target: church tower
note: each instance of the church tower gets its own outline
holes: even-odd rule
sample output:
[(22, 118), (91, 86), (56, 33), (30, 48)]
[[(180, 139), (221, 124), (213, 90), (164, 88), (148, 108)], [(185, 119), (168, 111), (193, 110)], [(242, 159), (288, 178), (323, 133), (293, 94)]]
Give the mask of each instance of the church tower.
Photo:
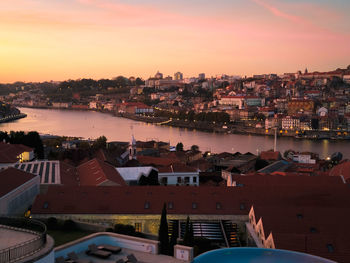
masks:
[(135, 159), (136, 160), (137, 158), (136, 153), (137, 155), (136, 146), (136, 141), (133, 135), (132, 134), (132, 139), (130, 144), (129, 145), (129, 160)]

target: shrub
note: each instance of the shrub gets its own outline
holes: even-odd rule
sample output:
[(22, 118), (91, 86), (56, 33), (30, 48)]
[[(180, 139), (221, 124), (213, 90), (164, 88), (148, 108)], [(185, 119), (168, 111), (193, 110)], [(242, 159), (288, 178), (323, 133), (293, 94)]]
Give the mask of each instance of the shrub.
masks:
[(116, 224), (114, 227), (114, 232), (117, 233), (127, 235), (135, 236), (135, 229), (132, 225)]
[(47, 219), (46, 224), (48, 229), (51, 230), (57, 230), (59, 228), (58, 225), (58, 221), (55, 217), (51, 217)]
[(72, 231), (77, 229), (76, 223), (74, 221), (70, 220), (65, 220), (63, 224), (63, 230), (68, 231)]

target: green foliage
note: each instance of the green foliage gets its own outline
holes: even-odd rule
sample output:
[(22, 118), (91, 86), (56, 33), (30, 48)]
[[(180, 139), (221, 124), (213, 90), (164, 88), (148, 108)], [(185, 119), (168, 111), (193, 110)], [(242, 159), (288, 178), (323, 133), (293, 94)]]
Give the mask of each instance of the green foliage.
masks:
[(148, 176), (142, 175), (141, 176), (139, 180), (138, 185), (144, 186), (147, 185), (159, 185), (158, 177), (158, 173), (154, 170), (152, 170)]
[(63, 223), (62, 230), (67, 231), (73, 231), (77, 230), (77, 228), (76, 224), (73, 220), (67, 219), (69, 220), (65, 220)]
[(178, 142), (180, 143), (177, 143), (176, 147), (176, 151), (183, 151), (184, 150), (183, 146), (184, 147), (182, 143), (183, 142)]
[(194, 152), (199, 151), (199, 146), (197, 145), (192, 145), (191, 147), (191, 151)]
[(192, 247), (193, 245), (194, 238), (192, 222), (191, 224), (190, 220), (189, 215), (186, 220), (185, 231), (183, 241), (183, 245)]
[(55, 230), (59, 229), (59, 226), (58, 221), (55, 217), (51, 217), (47, 219), (46, 224), (48, 229), (51, 230)]
[(170, 255), (173, 255), (174, 249), (173, 249), (176, 244), (177, 244), (178, 234), (178, 224), (174, 224), (173, 223), (171, 236), (170, 240), (169, 249)]
[(106, 137), (102, 135), (103, 136), (101, 136), (98, 138), (96, 140), (93, 144), (93, 148), (96, 149), (105, 149), (107, 144), (107, 139)]
[(167, 217), (166, 204), (164, 203), (162, 211), (159, 229), (158, 236), (160, 253), (163, 254), (168, 255), (169, 253), (169, 243), (168, 228)]
[(164, 117), (183, 120), (192, 121), (198, 121), (207, 122), (214, 123), (212, 122), (219, 123), (226, 123), (230, 121), (230, 116), (228, 113), (224, 112), (204, 112), (196, 113), (193, 111), (179, 111), (178, 113), (174, 113), (166, 111), (156, 111), (155, 114), (156, 117)]
[(114, 232), (117, 233), (126, 235), (135, 236), (136, 234), (135, 229), (132, 225), (116, 224), (114, 227)]
[(25, 132), (21, 131), (16, 132), (12, 131), (11, 130), (9, 137), (9, 142), (12, 144), (22, 144), (32, 148), (34, 148), (34, 152), (36, 155), (38, 159), (44, 159), (44, 150), (42, 141), (38, 132), (34, 131), (29, 132), (26, 134)]

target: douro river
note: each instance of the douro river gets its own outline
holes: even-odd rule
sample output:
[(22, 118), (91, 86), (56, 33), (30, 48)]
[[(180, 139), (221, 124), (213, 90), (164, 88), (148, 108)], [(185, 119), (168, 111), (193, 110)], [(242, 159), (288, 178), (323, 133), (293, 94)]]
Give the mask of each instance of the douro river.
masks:
[[(22, 119), (8, 123), (0, 124), (0, 130), (5, 131), (38, 131), (39, 133), (46, 134), (72, 136), (87, 138), (96, 138), (102, 135), (106, 136), (109, 141), (130, 141), (133, 133), (136, 140), (151, 140), (170, 141), (171, 145), (175, 146), (178, 142), (182, 142), (187, 149), (194, 145), (198, 145), (201, 151), (211, 151), (215, 153), (224, 152), (239, 152), (243, 153), (250, 152), (255, 154), (260, 151), (273, 149), (273, 137), (248, 135), (212, 133), (203, 132), (165, 126), (160, 126), (112, 116), (113, 115), (90, 111), (77, 111), (63, 110), (20, 108), (21, 112), (28, 114), (27, 118)], [(278, 138), (277, 149), (283, 154), (284, 150), (293, 149), (299, 151), (309, 151), (317, 153), (324, 158), (329, 156), (333, 153), (338, 151), (343, 153), (344, 158), (350, 158), (350, 141), (343, 141), (321, 140), (317, 141), (288, 138)]]

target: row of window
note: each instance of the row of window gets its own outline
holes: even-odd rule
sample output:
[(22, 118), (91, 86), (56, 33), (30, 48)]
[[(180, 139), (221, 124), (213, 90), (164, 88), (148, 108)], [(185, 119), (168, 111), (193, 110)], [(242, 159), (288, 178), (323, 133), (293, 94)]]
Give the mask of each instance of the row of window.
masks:
[[(174, 203), (172, 202), (168, 202), (167, 205), (167, 209), (170, 210), (174, 209)], [(223, 208), (221, 203), (220, 202), (216, 202), (216, 208), (217, 210), (221, 210)], [(150, 209), (151, 206), (149, 201), (146, 201), (144, 205), (145, 210), (146, 209)], [(197, 209), (198, 207), (198, 203), (196, 202), (192, 202), (192, 209)], [(242, 203), (240, 205), (240, 210), (245, 210), (246, 208), (245, 209), (245, 205), (246, 204)]]
[[(186, 177), (182, 178), (183, 177), (177, 177), (177, 183), (179, 184), (186, 183), (184, 184), (189, 184), (191, 180), (190, 181), (190, 177)], [(165, 184), (164, 185), (168, 184), (168, 178), (166, 177), (162, 177), (161, 180), (161, 184)], [(197, 177), (192, 177), (192, 181), (193, 183), (197, 183)]]

